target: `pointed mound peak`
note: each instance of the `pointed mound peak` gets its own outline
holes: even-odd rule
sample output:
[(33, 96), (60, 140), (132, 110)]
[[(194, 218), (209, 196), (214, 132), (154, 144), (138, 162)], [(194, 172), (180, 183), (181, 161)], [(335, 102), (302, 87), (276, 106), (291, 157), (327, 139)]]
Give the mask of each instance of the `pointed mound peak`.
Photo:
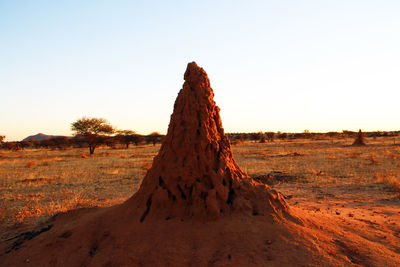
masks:
[(212, 220), (236, 212), (242, 212), (246, 214), (263, 214), (286, 210), (287, 206), (279, 193), (262, 184), (257, 184), (244, 173), (236, 163), (233, 158), (230, 142), (223, 129), (218, 108), (213, 99), (214, 95), (206, 72), (194, 62), (188, 64), (184, 77), (185, 81), (183, 87), (176, 99), (167, 134), (163, 140), (159, 153), (154, 159), (152, 167), (146, 175), (139, 190), (128, 202), (139, 210), (140, 221), (155, 219), (191, 218), (207, 220)]
[(209, 87), (210, 85), (209, 80), (207, 74), (204, 70), (204, 69), (200, 67), (195, 63), (197, 62), (190, 62), (192, 63), (188, 63), (187, 68), (184, 75), (184, 81), (188, 83), (194, 87), (200, 85), (203, 87)]

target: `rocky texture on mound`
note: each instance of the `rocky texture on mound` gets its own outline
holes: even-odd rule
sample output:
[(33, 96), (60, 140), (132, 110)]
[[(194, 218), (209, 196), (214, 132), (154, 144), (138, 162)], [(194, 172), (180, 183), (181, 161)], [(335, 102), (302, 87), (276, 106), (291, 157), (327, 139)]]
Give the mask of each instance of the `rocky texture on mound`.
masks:
[(248, 215), (266, 215), (272, 214), (278, 216), (287, 213), (288, 207), (280, 194), (261, 183), (256, 183), (246, 175), (234, 161), (229, 140), (223, 129), (218, 108), (213, 100), (214, 96), (209, 80), (205, 71), (194, 62), (188, 64), (184, 77), (185, 83), (176, 100), (170, 122), (168, 132), (163, 141), (159, 153), (154, 159), (152, 168), (147, 173), (138, 192), (132, 198), (128, 203), (139, 210), (141, 222), (154, 219), (191, 218), (206, 220), (214, 220), (222, 216), (237, 212)]

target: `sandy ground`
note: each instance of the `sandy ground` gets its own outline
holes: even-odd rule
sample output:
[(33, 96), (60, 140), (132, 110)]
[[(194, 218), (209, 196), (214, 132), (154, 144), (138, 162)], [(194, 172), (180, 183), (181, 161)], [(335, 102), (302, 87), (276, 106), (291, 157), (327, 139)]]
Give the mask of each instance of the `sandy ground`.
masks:
[[(302, 226), (288, 222), (279, 222), (276, 227), (271, 225), (269, 220), (264, 221), (261, 216), (246, 218), (225, 218), (214, 223), (202, 223), (196, 222), (184, 223), (171, 220), (160, 229), (154, 230), (159, 226), (150, 224), (142, 229), (132, 230), (126, 233), (126, 238), (118, 241), (121, 246), (135, 247), (139, 245), (128, 238), (129, 235), (134, 235), (136, 239), (152, 240), (153, 246), (131, 251), (132, 255), (140, 255), (150, 253), (146, 261), (135, 261), (132, 256), (130, 264), (134, 266), (162, 266), (162, 262), (177, 266), (232, 266), (245, 263), (249, 266), (280, 266), (284, 264), (292, 266), (395, 266), (400, 263), (400, 203), (399, 194), (384, 185), (357, 186), (353, 185), (320, 186), (295, 183), (281, 183), (273, 187), (282, 192), (295, 215), (302, 219)], [(2, 253), (11, 248), (18, 239), (9, 239), (32, 230), (32, 227), (22, 225), (3, 234), (1, 249)], [(99, 255), (94, 262), (90, 257), (84, 261), (85, 265), (94, 266), (108, 263), (105, 258)], [(57, 235), (57, 242), (47, 246), (62, 246), (62, 242), (69, 232), (62, 228)], [(20, 263), (30, 267), (35, 261), (35, 256), (27, 254), (23, 254)], [(23, 241), (22, 247), (28, 247), (39, 242), (43, 232), (31, 240)], [(115, 255), (127, 253), (119, 250), (110, 258), (117, 266), (128, 262), (124, 261), (119, 263)], [(73, 224), (80, 211), (75, 214), (65, 215), (64, 219)], [(178, 235), (171, 236), (172, 229), (179, 228)], [(168, 257), (164, 257), (160, 263), (160, 253), (169, 253)], [(35, 230), (43, 230), (47, 224), (43, 224)], [(169, 249), (165, 248), (162, 240), (166, 240)], [(62, 217), (57, 223), (63, 225), (63, 215)], [(178, 245), (180, 252), (172, 250)], [(58, 262), (53, 259), (48, 266)], [(68, 263), (79, 264), (75, 261)], [(290, 253), (283, 252), (290, 249)], [(63, 265), (65, 261), (57, 263)], [(136, 232), (142, 232), (142, 236)], [(99, 212), (94, 210), (90, 213)], [(206, 232), (208, 237), (204, 238)], [(190, 234), (191, 238), (186, 237)]]
[(342, 227), (339, 232), (344, 236), (354, 234), (367, 241), (370, 246), (376, 245), (384, 247), (397, 254), (396, 257), (400, 258), (400, 195), (389, 187), (377, 184), (363, 185), (335, 185), (323, 186), (303, 184), (283, 183), (274, 187), (285, 195), (287, 201), (291, 207), (295, 207), (308, 213), (311, 218), (326, 217)]

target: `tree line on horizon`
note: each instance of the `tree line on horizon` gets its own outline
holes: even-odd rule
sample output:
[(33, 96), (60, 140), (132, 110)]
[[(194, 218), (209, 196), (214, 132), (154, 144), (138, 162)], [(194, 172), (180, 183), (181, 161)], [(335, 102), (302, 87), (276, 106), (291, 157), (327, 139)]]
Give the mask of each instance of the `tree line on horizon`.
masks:
[[(163, 135), (157, 132), (154, 132), (148, 135), (141, 135), (132, 130), (119, 130), (114, 127), (106, 120), (102, 118), (93, 118), (83, 117), (71, 124), (71, 129), (74, 133), (74, 137), (56, 137), (39, 141), (32, 138), (28, 141), (10, 142), (4, 142), (5, 136), (0, 135), (0, 148), (11, 150), (21, 150), (27, 148), (65, 149), (70, 148), (80, 148), (89, 147), (89, 154), (93, 154), (95, 150), (98, 146), (107, 146), (111, 148), (116, 148), (121, 145), (128, 149), (130, 144), (138, 145), (143, 144), (151, 144), (155, 145), (162, 142)], [(247, 141), (251, 141), (263, 143), (268, 142), (272, 142), (276, 139), (284, 140), (301, 139), (313, 139), (317, 140), (332, 139), (355, 138), (359, 132), (344, 130), (341, 132), (315, 133), (305, 130), (301, 133), (269, 132), (237, 133), (226, 133), (232, 144)], [(372, 132), (364, 132), (363, 137), (369, 137), (396, 136), (400, 134), (400, 131), (393, 131), (389, 132), (383, 131), (376, 131)]]
[[(240, 133), (227, 133), (227, 135), (233, 144), (243, 141), (251, 141), (263, 143), (266, 142), (272, 142), (277, 139), (280, 140), (309, 139), (318, 140), (334, 139), (356, 138), (360, 131), (352, 131), (344, 130), (341, 132), (334, 132), (334, 131), (323, 133), (317, 132), (311, 132), (305, 129), (302, 133), (298, 133), (274, 132), (264, 132)], [(374, 131), (372, 132), (362, 132), (364, 137), (370, 137), (374, 138), (379, 137), (392, 137), (400, 135), (400, 131)]]
[[(39, 141), (32, 138), (27, 141), (16, 141), (4, 142), (0, 144), (0, 149), (13, 150), (21, 150), (29, 148), (40, 149), (40, 148), (47, 149), (56, 149), (79, 148), (85, 148), (89, 147), (89, 143), (87, 139), (81, 136), (76, 136), (74, 137), (58, 137), (46, 139)], [(162, 135), (156, 132), (149, 135), (145, 135), (135, 134), (127, 136), (115, 135), (117, 136), (108, 136), (100, 135), (96, 137), (96, 147), (101, 146), (106, 146), (112, 148), (118, 148), (120, 145), (128, 149), (130, 144), (138, 145), (147, 144), (151, 144), (155, 145), (161, 142)], [(94, 153), (94, 149), (92, 149), (92, 154)]]
[(154, 132), (148, 135), (144, 135), (138, 134), (132, 130), (118, 130), (103, 118), (93, 118), (83, 117), (71, 124), (71, 129), (74, 133), (74, 137), (67, 137), (63, 136), (46, 139), (40, 141), (33, 138), (27, 141), (21, 141), (3, 142), (5, 137), (6, 136), (0, 136), (0, 148), (11, 150), (21, 150), (27, 148), (45, 148), (56, 149), (79, 148), (89, 147), (89, 154), (93, 154), (96, 148), (101, 145), (105, 145), (112, 148), (116, 148), (118, 145), (122, 145), (128, 149), (130, 144), (135, 144), (136, 146), (143, 143), (156, 145), (156, 144), (161, 142), (163, 135), (157, 132)]

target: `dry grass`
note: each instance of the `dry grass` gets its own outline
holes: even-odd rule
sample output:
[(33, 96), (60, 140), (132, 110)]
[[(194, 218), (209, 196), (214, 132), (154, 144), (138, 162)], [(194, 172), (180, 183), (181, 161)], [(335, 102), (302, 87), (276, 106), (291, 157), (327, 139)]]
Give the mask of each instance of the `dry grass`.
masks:
[(329, 140), (304, 140), (278, 141), (271, 143), (260, 144), (258, 143), (246, 143), (239, 146), (233, 146), (234, 154), (236, 160), (241, 167), (251, 176), (265, 175), (275, 171), (284, 171), (296, 176), (302, 181), (322, 185), (324, 184), (341, 183), (347, 184), (352, 183), (374, 183), (376, 173), (392, 174), (396, 177), (400, 177), (400, 163), (396, 160), (400, 155), (399, 147), (392, 145), (390, 138), (382, 138), (368, 140), (368, 146), (362, 147), (356, 147), (350, 146), (352, 139), (344, 139), (334, 143)]
[(389, 185), (392, 188), (398, 192), (400, 192), (400, 181), (399, 176), (397, 176), (390, 174), (386, 174), (378, 173), (374, 176), (376, 176), (376, 178), (375, 182), (378, 183)]
[[(121, 203), (136, 192), (146, 172), (151, 166), (153, 157), (157, 154), (159, 147), (151, 145), (119, 149), (98, 148), (93, 156), (87, 156), (87, 149), (53, 150), (1, 151), (0, 156), (0, 231), (18, 223), (40, 222), (57, 213), (81, 207), (108, 206)], [(255, 143), (245, 142), (233, 146), (234, 156), (238, 164), (251, 176), (266, 175), (273, 172), (282, 171), (298, 178), (297, 183), (306, 184), (310, 186), (341, 185), (345, 186), (382, 183), (396, 190), (400, 190), (400, 165), (398, 160), (400, 156), (400, 148), (392, 145), (392, 138), (375, 138), (367, 141), (369, 146), (363, 147), (348, 146), (353, 141), (349, 139), (332, 142), (332, 140), (303, 140), (277, 141), (270, 143)]]
[(98, 148), (93, 156), (86, 156), (86, 149), (52, 150), (1, 151), (0, 162), (0, 233), (2, 228), (14, 225), (16, 223), (41, 221), (59, 212), (63, 212), (80, 207), (109, 206), (123, 202), (137, 190), (143, 177), (147, 170), (142, 167), (151, 165), (152, 159), (158, 151), (159, 147), (147, 146), (141, 146), (128, 149), (114, 149)]

